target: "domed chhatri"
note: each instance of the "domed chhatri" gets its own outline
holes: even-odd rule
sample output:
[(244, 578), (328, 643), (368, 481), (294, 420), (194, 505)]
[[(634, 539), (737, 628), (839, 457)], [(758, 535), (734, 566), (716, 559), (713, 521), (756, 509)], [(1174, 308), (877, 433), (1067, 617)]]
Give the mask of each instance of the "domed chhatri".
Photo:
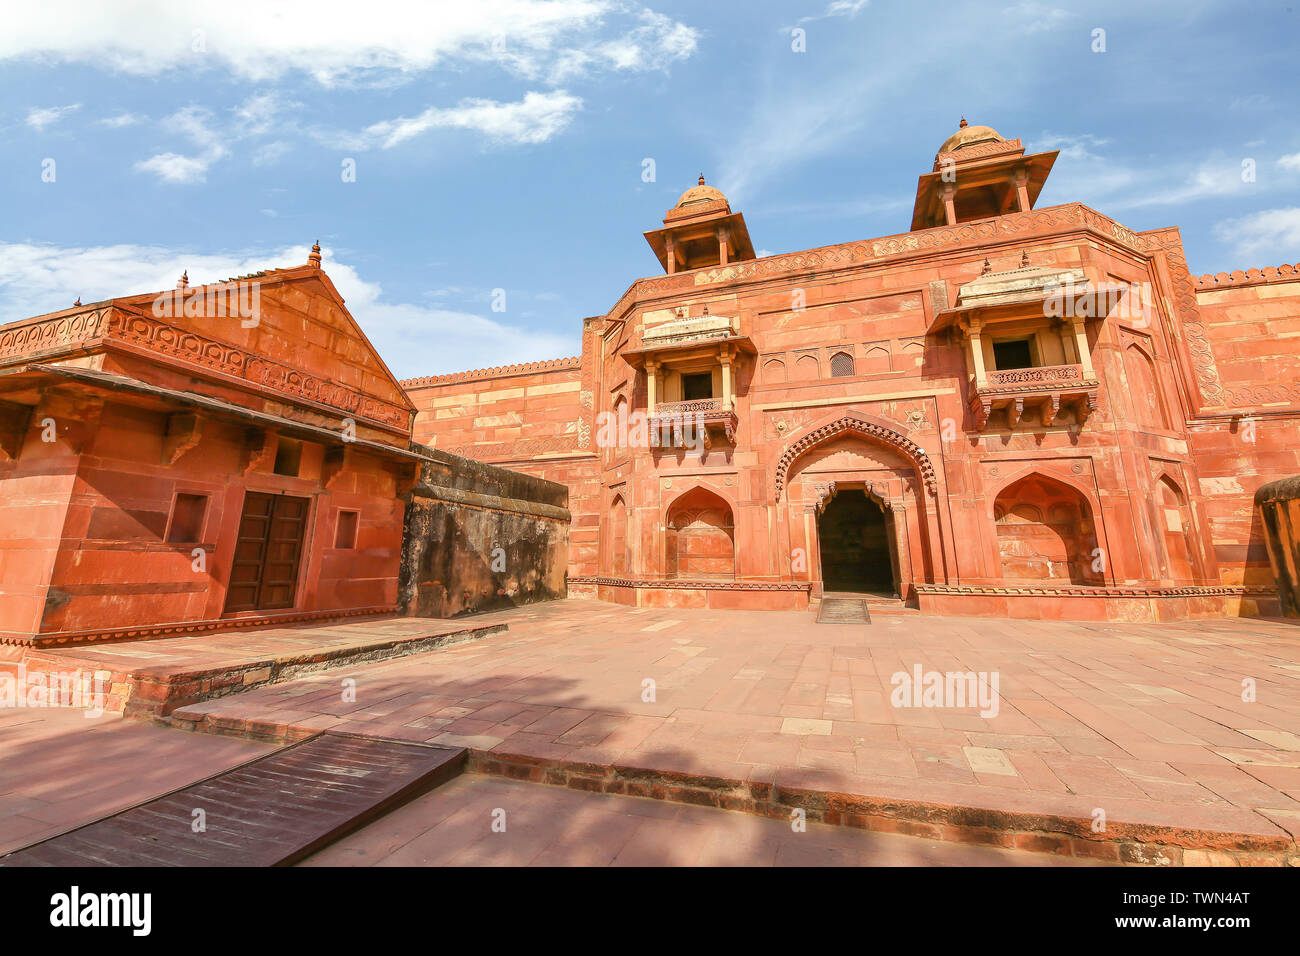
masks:
[(674, 207), (680, 209), (684, 207), (710, 202), (719, 201), (725, 203), (729, 202), (726, 197), (718, 188), (706, 185), (704, 177), (702, 173), (699, 177), (697, 186), (690, 188), (683, 193)]
[(696, 185), (682, 193), (676, 204), (665, 213), (662, 229), (646, 232), (645, 237), (669, 275), (678, 271), (753, 259), (755, 255), (742, 214), (732, 211), (726, 196), (716, 187), (706, 185), (704, 175), (700, 174)]
[(943, 142), (935, 157), (931, 172), (920, 176), (911, 229), (918, 230), (1031, 210), (1058, 154), (1052, 151), (1026, 155), (1021, 139), (1007, 139), (990, 126), (969, 124), (963, 116), (957, 131)]
[(941, 154), (981, 142), (1002, 142), (1006, 139), (991, 127), (983, 125), (969, 125), (964, 116), (960, 122), (958, 131), (944, 141), (938, 151)]

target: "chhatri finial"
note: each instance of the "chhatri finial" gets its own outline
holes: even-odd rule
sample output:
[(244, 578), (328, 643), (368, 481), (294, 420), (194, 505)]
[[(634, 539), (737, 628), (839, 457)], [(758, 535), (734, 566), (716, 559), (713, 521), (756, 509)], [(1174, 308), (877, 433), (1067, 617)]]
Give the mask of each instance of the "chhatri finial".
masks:
[(80, 297), (78, 295), (78, 297), (74, 303), (74, 307), (80, 307), (82, 304)]
[(1029, 259), (1026, 251), (1022, 249), (1021, 267), (1024, 268), (1029, 266)]
[(989, 274), (992, 270), (990, 261), (987, 257), (984, 261), (982, 270), (981, 275)]
[(698, 180), (698, 185), (701, 186), (705, 185), (705, 179), (703, 173), (700, 173)]
[(187, 270), (185, 270), (177, 283), (177, 288), (183, 289), (188, 287), (189, 282), (188, 277)]
[(321, 262), (321, 249), (318, 240), (315, 240), (308, 258), (308, 264), (316, 268), (320, 268)]
[(962, 116), (959, 124), (959, 128), (965, 128), (969, 125), (965, 117)]

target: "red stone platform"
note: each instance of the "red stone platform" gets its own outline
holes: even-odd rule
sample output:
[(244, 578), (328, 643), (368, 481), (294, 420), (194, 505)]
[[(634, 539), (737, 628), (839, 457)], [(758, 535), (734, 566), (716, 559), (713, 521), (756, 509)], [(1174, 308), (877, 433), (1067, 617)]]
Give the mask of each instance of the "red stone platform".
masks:
[[(29, 673), (93, 673), (106, 675), (104, 709), (109, 712), (162, 717), (179, 707), (324, 670), (416, 654), (502, 632), (507, 626), (501, 621), (391, 617), (332, 624), (283, 626), (143, 641), (27, 651), (22, 661)], [(15, 661), (5, 661), (6, 670), (15, 671)]]
[[(341, 702), (336, 675), (319, 675), (175, 710), (173, 724), (221, 733), (291, 740), (326, 728), (470, 748), (470, 769), (584, 790), (646, 796), (785, 817), (800, 807), (815, 821), (1091, 858), (1152, 864), (1273, 864), (1296, 861), (1300, 820), (1300, 629), (1288, 622), (1232, 619), (1174, 624), (1101, 624), (882, 616), (865, 626), (816, 625), (812, 613), (635, 608), (573, 600), (484, 615), (474, 621), (510, 623), (510, 633), (427, 655), (351, 669), (359, 690), (356, 702)], [(918, 665), (926, 669), (998, 672), (1000, 711), (985, 717), (975, 708), (900, 708), (891, 706), (891, 675)], [(1241, 698), (1244, 679), (1255, 682), (1255, 700)]]

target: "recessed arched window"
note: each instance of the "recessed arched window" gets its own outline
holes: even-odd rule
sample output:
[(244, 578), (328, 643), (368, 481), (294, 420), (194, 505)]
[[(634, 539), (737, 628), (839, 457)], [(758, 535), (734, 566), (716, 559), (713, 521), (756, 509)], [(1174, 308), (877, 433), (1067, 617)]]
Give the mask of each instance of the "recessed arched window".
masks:
[(1006, 487), (997, 497), (994, 506), (997, 539), (1004, 579), (1048, 581), (1064, 584), (1097, 586), (1103, 583), (1096, 535), (1089, 504), (1077, 490), (1045, 475), (1033, 473)]
[(831, 377), (852, 377), (855, 373), (853, 356), (846, 352), (837, 352), (831, 357), (830, 364)]

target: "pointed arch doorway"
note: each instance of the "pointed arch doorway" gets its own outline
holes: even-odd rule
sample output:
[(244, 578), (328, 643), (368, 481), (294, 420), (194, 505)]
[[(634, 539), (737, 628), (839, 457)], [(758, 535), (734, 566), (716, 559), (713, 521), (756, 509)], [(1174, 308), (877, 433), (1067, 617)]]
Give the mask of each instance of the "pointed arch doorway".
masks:
[(862, 489), (853, 489), (834, 494), (817, 517), (817, 528), (823, 592), (852, 592), (896, 596), (898, 592), (897, 551), (893, 520), (875, 497)]

